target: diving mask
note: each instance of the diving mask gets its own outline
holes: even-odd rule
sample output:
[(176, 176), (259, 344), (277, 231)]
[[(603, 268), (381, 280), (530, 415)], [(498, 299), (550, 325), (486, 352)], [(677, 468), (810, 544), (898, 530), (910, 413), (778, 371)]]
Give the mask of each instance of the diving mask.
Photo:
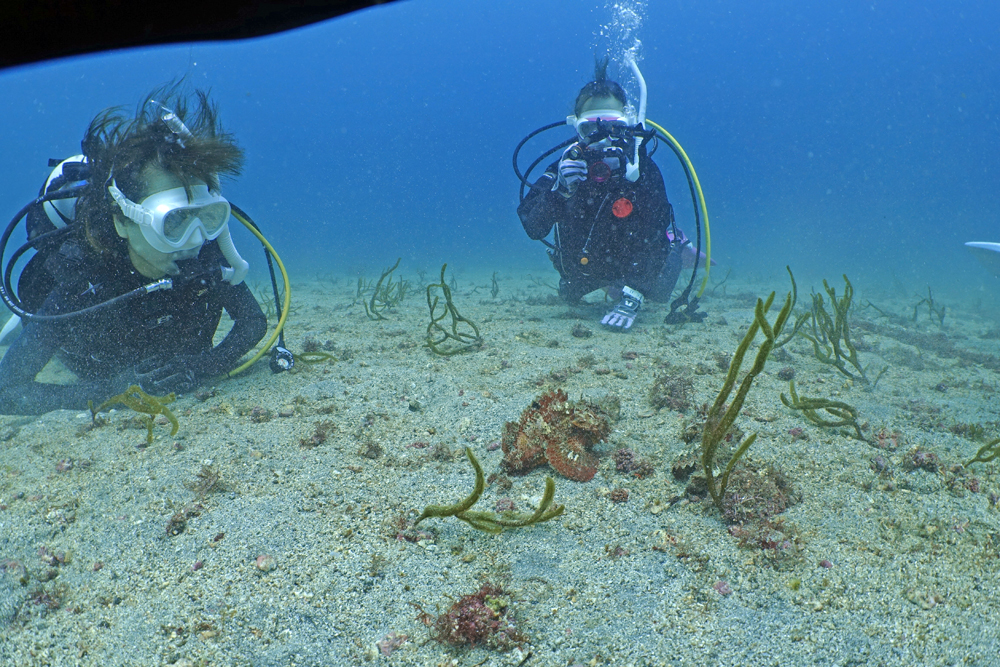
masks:
[(617, 134), (629, 127), (628, 117), (618, 110), (611, 109), (607, 110), (595, 110), (587, 111), (579, 117), (571, 117), (579, 138), (586, 140), (594, 136), (602, 130), (607, 134)]
[(230, 203), (217, 192), (213, 192), (204, 184), (190, 186), (191, 199), (184, 187), (177, 187), (154, 193), (137, 204), (124, 196), (113, 180), (107, 189), (126, 217), (136, 223), (150, 246), (163, 253), (172, 253), (201, 246), (204, 242), (216, 239), (225, 230), (231, 211)]

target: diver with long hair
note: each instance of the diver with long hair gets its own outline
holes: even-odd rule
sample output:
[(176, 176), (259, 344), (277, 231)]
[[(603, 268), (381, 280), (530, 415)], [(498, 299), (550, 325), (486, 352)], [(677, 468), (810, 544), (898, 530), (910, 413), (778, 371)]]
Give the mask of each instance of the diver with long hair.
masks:
[[(72, 196), (36, 199), (25, 215), (29, 244), (37, 252), (21, 271), (16, 298), (11, 297), (9, 266), (2, 286), (5, 302), (21, 316), (23, 330), (0, 362), (0, 413), (39, 414), (56, 409), (82, 409), (92, 399), (96, 404), (136, 383), (150, 394), (189, 391), (205, 381), (230, 371), (264, 336), (268, 323), (257, 301), (243, 281), (249, 267), (236, 250), (229, 232), (231, 205), (221, 194), (219, 177), (239, 175), (244, 155), (232, 136), (222, 131), (216, 111), (205, 93), (197, 91), (192, 108), (175, 85), (155, 91), (141, 103), (134, 117), (112, 108), (101, 113), (91, 123), (82, 142), (82, 154), (59, 163), (43, 187), (44, 192), (65, 188)], [(55, 357), (78, 378), (73, 384), (40, 382), (35, 376)], [(234, 324), (218, 345), (213, 341), (224, 309)], [(2, 239), (5, 247), (16, 218)]]
[[(628, 99), (621, 85), (607, 78), (608, 58), (596, 62), (594, 79), (580, 90), (568, 123), (573, 125), (578, 136), (532, 185), (516, 211), (529, 238), (547, 243), (552, 263), (560, 275), (559, 293), (568, 303), (575, 303), (588, 293), (602, 288), (619, 300), (616, 306), (602, 318), (602, 324), (623, 331), (632, 326), (645, 299), (660, 301), (669, 299), (678, 278), (685, 254), (697, 255), (681, 230), (677, 229), (660, 170), (647, 152), (648, 140), (655, 137), (627, 114)], [(554, 229), (554, 241), (544, 240)]]

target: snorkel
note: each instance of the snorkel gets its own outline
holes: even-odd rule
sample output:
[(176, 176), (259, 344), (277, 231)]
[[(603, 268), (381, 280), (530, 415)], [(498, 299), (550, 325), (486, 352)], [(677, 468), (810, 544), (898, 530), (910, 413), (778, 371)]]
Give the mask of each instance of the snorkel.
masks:
[[(643, 76), (637, 64), (634, 52), (629, 51), (628, 56), (628, 64), (639, 87), (639, 102), (636, 120), (636, 123), (646, 129), (645, 122), (647, 98), (647, 87)], [(639, 148), (644, 137), (637, 136), (635, 142), (633, 159), (629, 161), (626, 167), (626, 178), (631, 182), (635, 182), (639, 177)]]
[(249, 270), (249, 263), (241, 257), (235, 247), (228, 224), (224, 228), (222, 233), (216, 240), (223, 255), (230, 264), (232, 268), (226, 267), (222, 267), (222, 279), (227, 282), (234, 285), (241, 283), (245, 278)]
[(629, 52), (628, 59), (628, 63), (639, 87), (639, 104), (637, 112), (636, 123), (642, 125), (645, 130), (647, 98), (647, 87), (643, 76), (637, 64), (634, 53)]

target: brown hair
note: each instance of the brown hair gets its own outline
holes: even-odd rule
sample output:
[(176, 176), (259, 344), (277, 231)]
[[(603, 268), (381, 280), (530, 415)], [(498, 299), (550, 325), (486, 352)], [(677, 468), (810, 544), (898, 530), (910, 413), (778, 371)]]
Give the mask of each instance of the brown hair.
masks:
[[(219, 189), (219, 175), (237, 176), (240, 172), (245, 154), (231, 135), (223, 131), (218, 120), (218, 111), (203, 90), (195, 91), (193, 107), (189, 107), (188, 98), (180, 91), (180, 84), (171, 84), (154, 90), (139, 105), (133, 117), (127, 116), (121, 107), (105, 109), (93, 119), (82, 141), (82, 148), (90, 167), (89, 187), (77, 203), (76, 216), (90, 246), (98, 253), (114, 260), (127, 253), (127, 243), (117, 235), (113, 223), (113, 214), (117, 207), (106, 189), (112, 178), (127, 198), (137, 201), (143, 193), (142, 171), (152, 165), (178, 177), (187, 189), (194, 180), (204, 181), (212, 189)], [(162, 118), (170, 110), (190, 129), (191, 136), (175, 134)]]

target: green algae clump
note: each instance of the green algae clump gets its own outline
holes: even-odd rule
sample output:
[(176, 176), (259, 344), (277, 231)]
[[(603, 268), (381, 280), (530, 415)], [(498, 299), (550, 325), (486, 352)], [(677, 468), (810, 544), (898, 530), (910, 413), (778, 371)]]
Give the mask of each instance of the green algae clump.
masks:
[(124, 392), (108, 399), (95, 409), (91, 400), (87, 402), (92, 415), (92, 420), (96, 423), (97, 414), (116, 404), (123, 404), (134, 411), (145, 415), (145, 423), (147, 427), (147, 444), (153, 444), (153, 429), (155, 416), (162, 415), (169, 421), (172, 426), (170, 436), (176, 435), (179, 429), (179, 423), (176, 416), (165, 406), (175, 400), (175, 394), (171, 393), (162, 397), (156, 397), (148, 395), (137, 385), (132, 385)]

